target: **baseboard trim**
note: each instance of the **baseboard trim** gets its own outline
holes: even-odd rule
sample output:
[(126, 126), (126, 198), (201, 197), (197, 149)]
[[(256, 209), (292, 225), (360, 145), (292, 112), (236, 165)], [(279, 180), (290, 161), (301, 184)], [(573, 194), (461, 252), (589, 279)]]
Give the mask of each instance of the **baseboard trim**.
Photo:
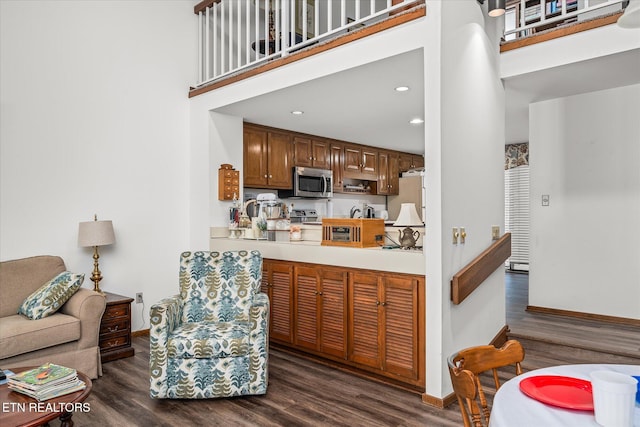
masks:
[(527, 305), (526, 311), (534, 313), (546, 314), (562, 316), (589, 320), (593, 320), (629, 326), (640, 326), (640, 319), (636, 319), (621, 317), (589, 313), (558, 309), (535, 306)]
[(443, 409), (456, 401), (456, 394), (452, 393), (448, 395), (443, 398), (439, 398), (434, 396), (432, 396), (426, 393), (422, 393), (421, 397), (423, 403), (430, 406), (435, 407), (439, 409)]
[(142, 329), (142, 330), (132, 331), (131, 336), (134, 337), (145, 336), (149, 336), (150, 329)]

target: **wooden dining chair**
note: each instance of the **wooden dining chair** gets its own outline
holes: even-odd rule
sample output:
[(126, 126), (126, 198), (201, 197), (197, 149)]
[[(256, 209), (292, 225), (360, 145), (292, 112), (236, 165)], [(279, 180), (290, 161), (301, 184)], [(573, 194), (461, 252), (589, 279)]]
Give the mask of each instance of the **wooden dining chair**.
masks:
[(509, 340), (499, 349), (491, 345), (473, 347), (462, 350), (450, 356), (448, 360), (448, 365), (453, 388), (459, 404), (465, 427), (478, 427), (489, 426), (490, 411), (480, 379), (480, 374), (492, 370), (496, 390), (500, 388), (500, 383), (497, 369), (514, 364), (516, 376), (522, 373), (521, 363), (524, 358), (524, 350), (521, 344), (515, 340)]

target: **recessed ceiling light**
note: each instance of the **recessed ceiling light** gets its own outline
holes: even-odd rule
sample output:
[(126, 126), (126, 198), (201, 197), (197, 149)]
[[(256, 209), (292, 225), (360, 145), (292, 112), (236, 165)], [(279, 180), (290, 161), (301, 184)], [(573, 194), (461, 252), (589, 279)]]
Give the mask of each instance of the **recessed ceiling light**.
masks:
[(299, 110), (298, 110), (291, 111), (291, 114), (296, 115), (303, 115), (304, 113), (304, 111)]
[(409, 121), (410, 124), (420, 124), (424, 123), (424, 120), (420, 118), (414, 118)]
[(407, 86), (399, 86), (394, 89), (398, 92), (402, 92), (410, 90), (409, 89), (409, 87)]

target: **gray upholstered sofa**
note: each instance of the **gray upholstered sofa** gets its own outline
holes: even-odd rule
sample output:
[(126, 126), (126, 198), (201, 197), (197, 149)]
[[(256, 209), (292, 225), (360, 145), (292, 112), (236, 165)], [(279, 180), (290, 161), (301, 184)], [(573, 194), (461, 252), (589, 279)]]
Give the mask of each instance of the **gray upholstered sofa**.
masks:
[(5, 369), (27, 366), (34, 366), (49, 362), (71, 367), (84, 373), (93, 379), (97, 378), (102, 372), (98, 342), (100, 323), (106, 305), (104, 296), (85, 288), (81, 288), (54, 314), (38, 320), (31, 320), (17, 313), (24, 299), (60, 273), (66, 270), (64, 262), (59, 256), (37, 256), (23, 259), (0, 262), (0, 368)]

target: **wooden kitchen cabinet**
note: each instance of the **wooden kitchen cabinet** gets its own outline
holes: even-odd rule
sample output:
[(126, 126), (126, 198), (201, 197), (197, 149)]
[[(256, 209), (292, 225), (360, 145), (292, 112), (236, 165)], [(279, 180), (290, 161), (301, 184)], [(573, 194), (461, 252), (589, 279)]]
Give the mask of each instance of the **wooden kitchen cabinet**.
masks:
[(360, 179), (377, 181), (378, 177), (378, 151), (371, 147), (356, 145), (344, 145), (344, 152), (343, 177), (346, 178)]
[(292, 285), (293, 281), (293, 262), (263, 259), (263, 271), (261, 287), (261, 291), (268, 295), (270, 303), (270, 312), (269, 327), (270, 339), (283, 344), (293, 344), (293, 289)]
[(411, 154), (407, 153), (400, 153), (399, 158), (399, 172), (405, 172), (411, 169), (417, 168), (424, 167), (424, 157), (420, 155)]
[(424, 332), (424, 277), (413, 275), (268, 259), (263, 259), (262, 291), (268, 294), (271, 303), (270, 318), (270, 341), (275, 344), (340, 364), (363, 373), (390, 379), (392, 383), (405, 385), (417, 390), (425, 387), (424, 365), (425, 355)]
[(245, 187), (272, 189), (292, 189), (292, 166), (332, 169), (333, 175), (333, 193), (341, 193), (393, 195), (398, 194), (399, 174), (410, 169), (424, 166), (424, 158), (419, 155), (375, 148), (370, 146), (284, 130), (249, 123), (245, 123), (243, 137), (243, 183)]
[(402, 382), (418, 385), (424, 384), (424, 293), (423, 279), (414, 276), (386, 273), (355, 272), (349, 275), (349, 313), (348, 356), (350, 361), (378, 369), (386, 375)]
[(342, 359), (346, 359), (347, 289), (347, 270), (322, 266), (295, 265), (294, 270), (294, 313), (294, 342), (296, 346)]
[(294, 150), (294, 166), (311, 167), (323, 169), (331, 169), (330, 156), (330, 143), (323, 139), (312, 138), (308, 137), (296, 136), (293, 138)]
[(243, 135), (243, 147), (244, 185), (261, 188), (292, 189), (292, 161), (293, 157), (292, 150), (291, 134), (245, 124)]
[(330, 146), (330, 153), (331, 169), (333, 173), (333, 192), (342, 192), (344, 188), (343, 176), (344, 162), (344, 145), (332, 142)]
[(378, 155), (378, 174), (377, 195), (395, 195), (399, 194), (399, 156), (397, 153), (384, 151), (380, 151)]

